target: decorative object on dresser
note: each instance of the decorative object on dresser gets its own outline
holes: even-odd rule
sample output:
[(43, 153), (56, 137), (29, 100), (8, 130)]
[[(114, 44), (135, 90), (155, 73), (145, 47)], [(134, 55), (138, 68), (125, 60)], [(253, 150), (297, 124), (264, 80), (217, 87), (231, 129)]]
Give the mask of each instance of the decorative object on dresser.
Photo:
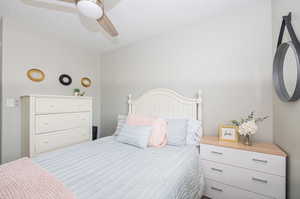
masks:
[(257, 132), (258, 128), (257, 123), (262, 122), (270, 116), (267, 116), (259, 118), (255, 118), (254, 116), (254, 112), (252, 111), (247, 117), (246, 119), (241, 119), (240, 121), (234, 120), (231, 121), (232, 123), (238, 127), (238, 131), (240, 135), (242, 138), (242, 142), (246, 145), (251, 146), (252, 144), (252, 135), (253, 135)]
[(31, 80), (35, 82), (40, 82), (44, 80), (45, 79), (45, 75), (44, 72), (39, 69), (33, 68), (35, 69), (31, 69), (27, 71), (27, 77)]
[(59, 81), (62, 85), (67, 86), (68, 86), (72, 83), (72, 79), (69, 75), (65, 74), (61, 74), (59, 77)]
[(232, 199), (236, 198), (241, 199), (286, 199), (286, 161), (287, 155), (276, 145), (268, 143), (256, 143), (252, 146), (247, 146), (240, 143), (236, 143), (220, 142), (217, 136), (205, 136), (201, 138), (200, 154), (204, 169), (204, 173), (207, 185), (206, 186), (205, 195), (210, 198), (215, 199)]
[(79, 96), (80, 94), (80, 89), (79, 88), (75, 88), (74, 90), (73, 88), (73, 95), (75, 96)]
[(220, 141), (233, 142), (238, 142), (239, 138), (238, 140), (237, 127), (238, 126), (232, 125), (221, 125), (219, 128), (219, 139)]
[(73, 88), (73, 95), (76, 96), (84, 96), (85, 94), (85, 92), (80, 93), (80, 89), (79, 88), (75, 88), (74, 90)]
[(30, 95), (21, 97), (22, 119), (22, 156), (27, 156), (32, 157), (38, 154), (71, 145), (82, 142), (87, 141), (92, 139), (92, 98), (90, 97), (57, 96), (35, 95)]

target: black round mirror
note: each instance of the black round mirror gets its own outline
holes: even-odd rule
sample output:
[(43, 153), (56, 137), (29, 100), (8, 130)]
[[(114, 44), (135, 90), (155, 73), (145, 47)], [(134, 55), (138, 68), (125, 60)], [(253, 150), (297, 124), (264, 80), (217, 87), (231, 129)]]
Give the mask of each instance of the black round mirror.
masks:
[(300, 98), (300, 48), (298, 44), (291, 41), (292, 42), (287, 42), (280, 45), (277, 50), (275, 56), (273, 66), (273, 80), (275, 89), (277, 94), (282, 101), (286, 102), (295, 101)]
[(59, 76), (59, 80), (62, 85), (67, 86), (71, 84), (72, 83), (72, 79), (69, 75), (65, 74), (63, 74)]

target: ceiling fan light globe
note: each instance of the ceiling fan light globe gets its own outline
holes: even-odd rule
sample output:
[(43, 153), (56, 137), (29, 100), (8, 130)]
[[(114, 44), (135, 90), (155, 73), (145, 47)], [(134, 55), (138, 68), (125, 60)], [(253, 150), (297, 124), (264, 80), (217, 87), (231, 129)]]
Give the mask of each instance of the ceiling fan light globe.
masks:
[(94, 19), (98, 19), (102, 17), (103, 15), (103, 7), (99, 1), (97, 0), (79, 0), (77, 3), (77, 7), (79, 11), (79, 12), (88, 17)]

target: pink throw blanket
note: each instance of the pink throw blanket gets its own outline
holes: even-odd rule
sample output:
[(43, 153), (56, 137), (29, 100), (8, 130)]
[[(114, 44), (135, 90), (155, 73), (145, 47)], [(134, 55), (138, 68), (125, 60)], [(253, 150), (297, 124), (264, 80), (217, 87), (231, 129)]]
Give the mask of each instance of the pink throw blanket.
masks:
[(0, 166), (0, 199), (76, 199), (75, 195), (64, 186), (60, 181), (50, 174), (47, 171), (31, 161), (31, 160), (27, 158), (23, 158)]

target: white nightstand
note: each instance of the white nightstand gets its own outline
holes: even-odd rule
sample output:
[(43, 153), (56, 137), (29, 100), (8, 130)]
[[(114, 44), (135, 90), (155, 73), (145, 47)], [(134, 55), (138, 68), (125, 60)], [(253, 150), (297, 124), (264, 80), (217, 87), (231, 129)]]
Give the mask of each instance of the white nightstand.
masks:
[(205, 195), (213, 199), (285, 199), (286, 197), (286, 159), (287, 155), (277, 145), (266, 143), (254, 143), (253, 146), (246, 146), (240, 143), (227, 143), (218, 141), (218, 137), (210, 136), (204, 136), (201, 140), (200, 155), (204, 170), (204, 174), (206, 181)]

